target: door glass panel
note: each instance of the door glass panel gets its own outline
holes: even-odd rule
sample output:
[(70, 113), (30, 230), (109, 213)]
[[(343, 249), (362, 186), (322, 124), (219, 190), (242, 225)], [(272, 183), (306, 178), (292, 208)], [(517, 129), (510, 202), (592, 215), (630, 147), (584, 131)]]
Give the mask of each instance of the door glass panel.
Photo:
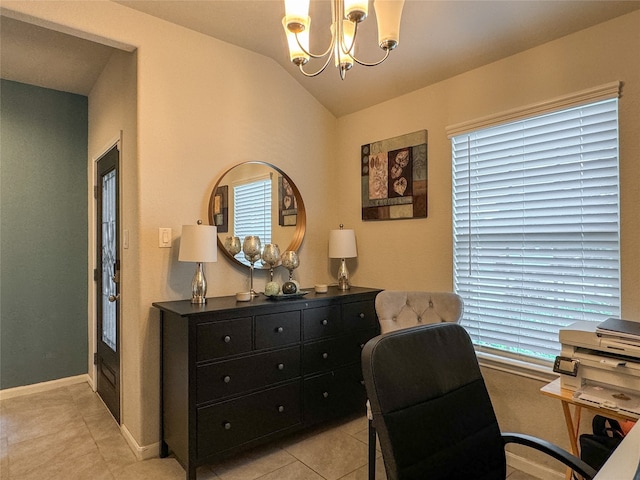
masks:
[(102, 243), (102, 315), (102, 341), (116, 352), (116, 308), (117, 302), (108, 300), (110, 296), (115, 297), (117, 293), (117, 286), (114, 281), (116, 257), (116, 171), (112, 170), (102, 177), (102, 223), (101, 227)]

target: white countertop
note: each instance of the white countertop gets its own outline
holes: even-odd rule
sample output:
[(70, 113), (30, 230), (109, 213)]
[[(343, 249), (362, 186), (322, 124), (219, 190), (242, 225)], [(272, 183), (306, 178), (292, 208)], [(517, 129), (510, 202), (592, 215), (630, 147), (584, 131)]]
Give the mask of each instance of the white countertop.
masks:
[[(605, 464), (594, 478), (594, 480), (634, 480), (640, 461), (640, 428), (638, 425), (639, 421), (626, 436)], [(637, 478), (640, 479), (640, 472)]]

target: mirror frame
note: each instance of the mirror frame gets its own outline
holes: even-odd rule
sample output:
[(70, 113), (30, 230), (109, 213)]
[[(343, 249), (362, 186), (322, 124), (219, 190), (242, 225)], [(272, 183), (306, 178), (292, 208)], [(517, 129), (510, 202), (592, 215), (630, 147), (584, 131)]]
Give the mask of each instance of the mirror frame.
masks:
[[(214, 204), (216, 192), (218, 188), (227, 174), (237, 167), (248, 164), (253, 164), (262, 165), (272, 169), (287, 180), (293, 191), (297, 205), (297, 211), (296, 224), (292, 239), (290, 243), (285, 249), (281, 249), (281, 254), (288, 250), (297, 251), (301, 244), (304, 238), (306, 227), (306, 212), (302, 196), (298, 188), (288, 175), (279, 168), (272, 164), (260, 161), (247, 161), (233, 166), (225, 171), (218, 179), (212, 190), (209, 202), (208, 211), (209, 224), (214, 226)], [(217, 236), (217, 245), (220, 251), (235, 264), (250, 269), (250, 266), (244, 264), (231, 255), (225, 248), (223, 243), (220, 238), (220, 233)], [(254, 269), (269, 269), (269, 265), (263, 265), (256, 262)]]

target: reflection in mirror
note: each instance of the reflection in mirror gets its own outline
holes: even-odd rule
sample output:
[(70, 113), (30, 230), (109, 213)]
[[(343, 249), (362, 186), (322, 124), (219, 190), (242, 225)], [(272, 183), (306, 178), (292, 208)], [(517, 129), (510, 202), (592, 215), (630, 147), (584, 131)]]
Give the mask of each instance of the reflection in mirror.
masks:
[(278, 244), (273, 243), (265, 244), (262, 254), (262, 259), (263, 263), (269, 266), (270, 272), (270, 281), (273, 281), (273, 271), (274, 267), (278, 265), (281, 260), (281, 253)]
[[(262, 249), (262, 258), (255, 263), (255, 268), (270, 269), (280, 264), (279, 258), (273, 264), (273, 255), (264, 255), (265, 245), (276, 245), (280, 253), (288, 250), (297, 251), (304, 237), (306, 222), (306, 214), (303, 200), (297, 187), (285, 173), (273, 165), (262, 162), (246, 162), (235, 166), (224, 173), (213, 188), (209, 204), (209, 223), (217, 226), (218, 236), (218, 247), (227, 257), (240, 264), (249, 267), (251, 262), (246, 259), (241, 247), (245, 237), (253, 235), (260, 237)], [(268, 247), (266, 252), (273, 251), (274, 247)]]

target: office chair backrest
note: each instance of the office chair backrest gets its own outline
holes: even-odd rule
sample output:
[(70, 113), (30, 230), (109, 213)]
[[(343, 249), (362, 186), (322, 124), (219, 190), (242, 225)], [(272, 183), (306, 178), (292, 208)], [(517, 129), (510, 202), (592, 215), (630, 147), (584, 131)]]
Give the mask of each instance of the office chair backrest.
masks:
[(363, 349), (362, 360), (364, 378), (389, 480), (488, 479), (504, 479), (506, 475), (506, 461), (503, 442), (495, 414), (479, 368), (475, 352), (468, 334), (461, 326), (454, 323), (438, 323), (403, 329), (379, 336), (369, 341)]
[(459, 322), (463, 313), (463, 301), (457, 294), (448, 292), (402, 291), (384, 290), (377, 295), (375, 301), (376, 313), (379, 319), (382, 333), (393, 331), (422, 324), (446, 322)]

